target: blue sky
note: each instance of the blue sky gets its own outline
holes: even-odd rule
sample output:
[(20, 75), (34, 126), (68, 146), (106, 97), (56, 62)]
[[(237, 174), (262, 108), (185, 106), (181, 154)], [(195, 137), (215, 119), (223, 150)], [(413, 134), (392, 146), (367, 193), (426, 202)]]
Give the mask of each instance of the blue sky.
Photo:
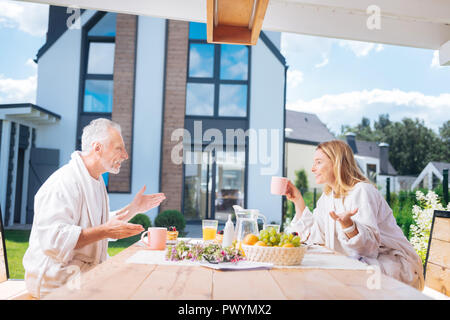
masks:
[(423, 119), (426, 125), (437, 132), (442, 123), (450, 119), (450, 67), (439, 67), (438, 62), (438, 52), (432, 50), (327, 38), (285, 33), (282, 36), (282, 52), (286, 57), (288, 65), (287, 109), (316, 113), (319, 117), (334, 133), (339, 134), (342, 124), (356, 125), (364, 115), (373, 121), (378, 119), (378, 115), (388, 113), (391, 120), (398, 121), (406, 117)]
[[(439, 67), (437, 61), (437, 51), (413, 48), (283, 33), (281, 49), (289, 64), (287, 95), (287, 107), (291, 109), (318, 114), (319, 118), (335, 133), (339, 133), (342, 124), (354, 125), (360, 122), (362, 116), (368, 117), (372, 120), (377, 119), (379, 114), (389, 113), (391, 120), (397, 121), (405, 117), (419, 118), (424, 120), (425, 124), (436, 131), (442, 123), (450, 119), (450, 67)], [(39, 48), (44, 44), (48, 20), (48, 5), (0, 0), (0, 103), (35, 102), (37, 71), (36, 65), (32, 62)]]

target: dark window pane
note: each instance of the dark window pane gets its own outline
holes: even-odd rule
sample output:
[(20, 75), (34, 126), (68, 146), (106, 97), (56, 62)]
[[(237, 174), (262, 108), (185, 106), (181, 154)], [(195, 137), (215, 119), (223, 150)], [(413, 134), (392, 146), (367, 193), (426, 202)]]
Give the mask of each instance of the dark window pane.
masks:
[(186, 115), (203, 115), (210, 116), (214, 115), (214, 84), (207, 84), (187, 83), (186, 104)]
[(246, 46), (234, 45), (230, 45), (223, 44), (221, 47), (221, 53), (220, 78), (226, 80), (247, 80), (248, 76), (248, 49)]
[(214, 70), (214, 45), (200, 44), (190, 44), (189, 63), (189, 77), (205, 77), (212, 78)]
[(247, 113), (247, 85), (236, 85), (222, 84), (220, 86), (219, 109), (219, 116), (245, 117)]
[(84, 112), (112, 112), (113, 100), (113, 80), (86, 80), (85, 86), (84, 101)]
[(204, 23), (189, 22), (189, 38), (192, 39), (207, 39), (206, 30), (206, 24)]
[(88, 67), (87, 74), (113, 74), (114, 60), (115, 43), (99, 42), (90, 42), (89, 46)]
[(100, 19), (90, 30), (88, 33), (89, 36), (115, 36), (116, 32), (116, 13), (108, 13)]

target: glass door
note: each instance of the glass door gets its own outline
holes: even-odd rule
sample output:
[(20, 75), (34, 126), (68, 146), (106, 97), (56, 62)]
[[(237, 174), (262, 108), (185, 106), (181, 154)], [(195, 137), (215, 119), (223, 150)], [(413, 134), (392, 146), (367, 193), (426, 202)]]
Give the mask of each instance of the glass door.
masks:
[(244, 208), (245, 178), (245, 151), (239, 151), (237, 152), (217, 152), (217, 155), (215, 163), (215, 171), (216, 171), (214, 184), (215, 196), (214, 210), (216, 219), (220, 221), (225, 221), (228, 219), (228, 215), (234, 213), (233, 205), (238, 205)]
[(232, 205), (244, 206), (245, 170), (245, 151), (232, 152), (196, 150), (192, 152), (187, 151), (185, 159), (184, 188), (184, 213), (186, 220), (216, 219), (223, 222), (227, 220), (229, 214), (234, 212)]
[(192, 152), (186, 152), (185, 162), (184, 183), (184, 213), (186, 220), (193, 220), (212, 219), (210, 202), (212, 181), (212, 176), (211, 172), (212, 168), (212, 159), (211, 152), (207, 152), (200, 150), (195, 150)]

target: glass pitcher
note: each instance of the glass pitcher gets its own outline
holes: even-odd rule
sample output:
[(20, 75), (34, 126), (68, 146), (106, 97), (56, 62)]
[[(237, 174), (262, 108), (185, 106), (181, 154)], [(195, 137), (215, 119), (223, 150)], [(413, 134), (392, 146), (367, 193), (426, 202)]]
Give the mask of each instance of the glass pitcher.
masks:
[(266, 219), (264, 215), (258, 212), (260, 210), (253, 209), (249, 209), (235, 208), (236, 220), (236, 228), (235, 237), (238, 242), (240, 242), (244, 239), (246, 235), (251, 234), (259, 235), (259, 230), (257, 220), (260, 217), (266, 225)]

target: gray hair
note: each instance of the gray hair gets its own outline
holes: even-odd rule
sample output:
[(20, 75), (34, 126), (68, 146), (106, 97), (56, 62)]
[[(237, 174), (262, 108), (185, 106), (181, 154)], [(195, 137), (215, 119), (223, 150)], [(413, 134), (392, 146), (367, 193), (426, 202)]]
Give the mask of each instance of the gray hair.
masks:
[(83, 154), (88, 154), (92, 150), (94, 142), (98, 142), (105, 146), (108, 145), (110, 137), (109, 129), (116, 129), (121, 135), (121, 129), (120, 125), (108, 119), (103, 118), (99, 118), (91, 121), (88, 125), (84, 127), (81, 139), (81, 149)]

